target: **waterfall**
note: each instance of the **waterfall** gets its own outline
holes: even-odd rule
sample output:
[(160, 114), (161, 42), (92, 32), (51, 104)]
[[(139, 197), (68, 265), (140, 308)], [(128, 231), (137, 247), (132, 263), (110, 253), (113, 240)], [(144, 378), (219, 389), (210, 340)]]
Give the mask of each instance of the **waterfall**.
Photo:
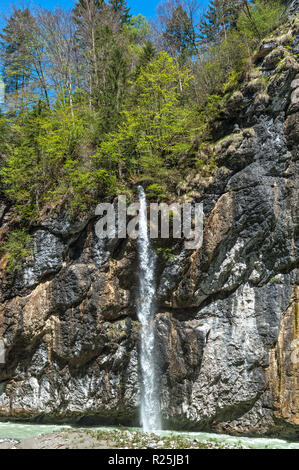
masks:
[(161, 429), (160, 416), (160, 407), (155, 370), (154, 357), (155, 340), (154, 323), (154, 303), (153, 301), (155, 293), (155, 256), (150, 247), (150, 241), (147, 224), (147, 206), (145, 193), (143, 188), (139, 186), (138, 191), (140, 207), (139, 218), (139, 233), (138, 244), (139, 264), (140, 302), (138, 312), (138, 318), (141, 323), (141, 354), (140, 358), (141, 370), (141, 424), (145, 432), (150, 432), (154, 430)]

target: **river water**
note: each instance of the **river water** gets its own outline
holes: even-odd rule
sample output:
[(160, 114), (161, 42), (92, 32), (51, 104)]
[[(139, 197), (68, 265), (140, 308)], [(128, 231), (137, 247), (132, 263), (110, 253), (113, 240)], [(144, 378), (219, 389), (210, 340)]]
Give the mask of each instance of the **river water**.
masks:
[[(241, 444), (246, 447), (254, 449), (299, 449), (299, 442), (289, 442), (285, 440), (279, 439), (248, 437), (239, 437), (219, 434), (190, 432), (159, 431), (158, 434), (163, 436), (176, 435), (180, 435), (192, 439), (196, 439), (200, 441), (218, 441), (219, 443), (236, 444)], [(65, 425), (47, 425), (24, 423), (4, 422), (0, 422), (0, 439), (13, 439), (20, 440), (33, 437), (37, 437), (40, 434), (48, 434), (53, 432), (57, 432), (64, 429), (71, 428), (71, 426)], [(93, 427), (92, 429), (97, 430), (95, 429), (110, 431), (125, 428), (109, 427)], [(140, 430), (137, 428), (126, 428), (133, 431)]]

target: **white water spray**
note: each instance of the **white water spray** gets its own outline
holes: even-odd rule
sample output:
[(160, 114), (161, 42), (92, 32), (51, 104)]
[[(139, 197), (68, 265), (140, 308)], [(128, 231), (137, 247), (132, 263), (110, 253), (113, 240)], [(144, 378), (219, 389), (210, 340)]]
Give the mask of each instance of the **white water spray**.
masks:
[(155, 371), (154, 356), (155, 339), (154, 324), (154, 308), (153, 301), (155, 293), (155, 281), (154, 277), (155, 265), (155, 257), (150, 247), (150, 242), (147, 224), (147, 208), (145, 192), (143, 188), (139, 186), (138, 191), (140, 207), (139, 218), (139, 230), (138, 247), (140, 271), (140, 301), (138, 313), (138, 317), (141, 323), (141, 355), (140, 357), (142, 382), (141, 387), (141, 422), (144, 432), (150, 432), (156, 430), (161, 429), (160, 414), (160, 405), (157, 390), (157, 383)]

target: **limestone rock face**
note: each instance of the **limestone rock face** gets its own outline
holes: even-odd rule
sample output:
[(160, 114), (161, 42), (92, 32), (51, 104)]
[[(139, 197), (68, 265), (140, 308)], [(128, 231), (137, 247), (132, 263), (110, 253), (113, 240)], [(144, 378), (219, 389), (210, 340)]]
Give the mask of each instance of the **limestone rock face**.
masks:
[[(156, 295), (156, 365), (160, 384), (162, 412), (165, 427), (238, 433), (267, 434), (296, 437), (299, 430), (299, 266), (298, 170), (299, 102), (298, 21), (293, 16), (286, 36), (264, 41), (255, 58), (255, 74), (227, 99), (227, 112), (215, 128), (220, 134), (212, 149), (218, 168), (215, 176), (206, 178), (191, 172), (184, 184), (184, 192), (192, 195), (193, 201), (203, 203), (205, 217), (203, 247), (196, 251), (186, 250), (182, 241), (169, 241), (172, 257), (158, 255)], [(138, 420), (140, 327), (136, 313), (138, 306), (138, 266), (136, 242), (132, 240), (99, 240), (95, 233), (96, 218), (92, 215), (84, 220), (71, 221), (61, 209), (34, 228), (34, 255), (24, 262), (23, 269), (12, 275), (5, 271), (6, 258), (0, 259), (0, 334), (6, 345), (6, 364), (0, 364), (0, 415), (9, 417), (83, 422), (136, 424)], [(10, 210), (5, 200), (0, 200), (0, 241), (10, 227)], [(290, 8), (299, 9), (296, 0)]]

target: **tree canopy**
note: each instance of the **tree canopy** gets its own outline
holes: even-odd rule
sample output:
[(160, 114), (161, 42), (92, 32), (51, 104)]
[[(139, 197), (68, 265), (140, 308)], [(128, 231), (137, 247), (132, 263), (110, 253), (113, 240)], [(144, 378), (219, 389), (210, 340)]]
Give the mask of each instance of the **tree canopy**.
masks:
[(3, 81), (2, 112), (0, 116), (0, 170), (1, 186), (14, 205), (18, 219), (27, 222), (36, 219), (48, 203), (63, 202), (73, 211), (86, 209), (100, 198), (112, 196), (121, 190), (130, 191), (130, 184), (140, 177), (151, 177), (157, 185), (176, 184), (181, 177), (182, 168), (192, 168), (197, 163), (192, 150), (195, 138), (205, 142), (212, 138), (209, 133), (209, 123), (218, 112), (225, 92), (246, 72), (247, 61), (260, 39), (279, 23), (283, 7), (281, 3), (268, 0), (211, 0), (204, 15), (200, 15), (199, 5), (196, 0), (168, 0), (160, 5), (156, 21), (150, 23), (143, 15), (132, 16), (125, 0), (77, 0), (71, 12), (59, 9), (51, 11), (41, 8), (14, 8), (0, 33), (1, 51), (1, 72)]

